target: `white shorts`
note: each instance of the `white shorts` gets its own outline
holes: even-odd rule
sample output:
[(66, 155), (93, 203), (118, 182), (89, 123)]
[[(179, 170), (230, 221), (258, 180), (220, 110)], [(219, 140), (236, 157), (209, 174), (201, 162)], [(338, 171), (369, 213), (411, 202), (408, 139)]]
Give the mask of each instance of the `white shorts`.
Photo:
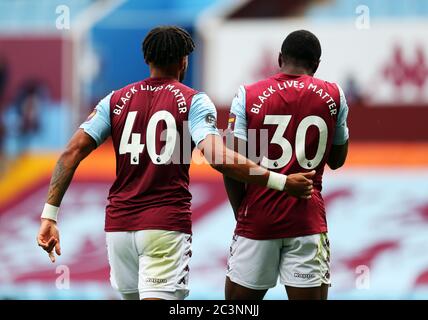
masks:
[(140, 299), (149, 298), (155, 298), (171, 300), (183, 300), (188, 294), (188, 285), (189, 263), (191, 255), (191, 235), (173, 231), (157, 230), (142, 230), (129, 232), (107, 232), (106, 237), (108, 255), (110, 267), (110, 280), (113, 288), (124, 294), (139, 293)]
[(330, 285), (330, 269), (329, 264), (330, 258), (329, 241), (326, 233), (293, 238), (289, 238), (266, 240), (255, 240), (235, 235), (231, 244), (227, 270), (227, 275), (231, 281), (245, 287), (256, 290), (262, 290), (271, 288), (275, 286), (279, 275), (281, 284), (288, 286), (304, 288), (318, 287), (324, 284)]

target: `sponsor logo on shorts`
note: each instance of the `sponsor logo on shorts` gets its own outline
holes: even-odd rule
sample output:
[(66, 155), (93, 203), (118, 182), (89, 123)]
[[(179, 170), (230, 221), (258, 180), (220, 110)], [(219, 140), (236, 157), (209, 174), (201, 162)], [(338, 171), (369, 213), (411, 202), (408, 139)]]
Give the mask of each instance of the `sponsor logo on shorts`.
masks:
[(307, 279), (311, 279), (315, 277), (315, 275), (313, 274), (309, 274), (297, 273), (298, 272), (294, 273), (294, 277), (298, 278)]
[(152, 278), (146, 278), (145, 282), (148, 283), (160, 284), (167, 283), (167, 280), (166, 279)]

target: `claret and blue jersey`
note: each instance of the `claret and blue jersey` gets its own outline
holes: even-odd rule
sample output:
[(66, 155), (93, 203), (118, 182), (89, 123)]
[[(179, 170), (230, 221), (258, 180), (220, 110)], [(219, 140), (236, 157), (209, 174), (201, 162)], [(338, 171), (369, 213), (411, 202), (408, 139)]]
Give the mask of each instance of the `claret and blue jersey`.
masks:
[(106, 212), (106, 231), (129, 231), (149, 229), (158, 229), (191, 233), (190, 205), (191, 195), (188, 189), (189, 183), (189, 168), (192, 150), (196, 146), (210, 134), (219, 134), (216, 125), (216, 109), (209, 97), (204, 93), (198, 92), (173, 79), (167, 78), (149, 78), (113, 92), (100, 101), (91, 117), (80, 126), (99, 146), (111, 135), (116, 155), (116, 179), (110, 190)]
[[(193, 96), (189, 110), (188, 121), (188, 126), (193, 142), (197, 145), (209, 134), (217, 134), (218, 132), (211, 126), (206, 124), (206, 118), (208, 114), (216, 115), (216, 108), (206, 93), (198, 92)], [(113, 91), (100, 101), (95, 108), (96, 111), (92, 117), (83, 123), (80, 127), (82, 129), (93, 138), (98, 146), (102, 144), (111, 134), (110, 105), (111, 98), (114, 92)]]
[(311, 199), (299, 199), (280, 192), (255, 185), (248, 185), (238, 213), (237, 234), (251, 239), (273, 239), (303, 236), (327, 232), (324, 203), (321, 194), (323, 172), (332, 144), (342, 145), (347, 142), (349, 135), (346, 121), (348, 112), (348, 106), (342, 90), (338, 85), (306, 75), (289, 75), (281, 73), (247, 86), (241, 86), (238, 93), (232, 102), (229, 123), (229, 127), (236, 137), (247, 142), (247, 156), (268, 169), (287, 175), (293, 173), (315, 171), (314, 181), (314, 192)]

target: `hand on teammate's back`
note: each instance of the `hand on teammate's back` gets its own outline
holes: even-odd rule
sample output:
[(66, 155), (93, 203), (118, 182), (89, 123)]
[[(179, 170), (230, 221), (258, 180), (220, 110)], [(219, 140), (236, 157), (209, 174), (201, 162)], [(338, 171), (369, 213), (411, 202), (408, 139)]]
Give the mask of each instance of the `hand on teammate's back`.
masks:
[(42, 219), (41, 224), (37, 238), (38, 245), (44, 249), (49, 255), (50, 260), (54, 263), (56, 259), (55, 260), (55, 255), (54, 248), (57, 255), (61, 255), (60, 243), (59, 236), (59, 232), (55, 221), (47, 219)]
[(313, 182), (311, 178), (315, 175), (315, 170), (305, 173), (301, 173), (291, 174), (287, 175), (286, 185), (284, 191), (290, 195), (296, 197), (306, 199), (310, 199), (313, 192)]

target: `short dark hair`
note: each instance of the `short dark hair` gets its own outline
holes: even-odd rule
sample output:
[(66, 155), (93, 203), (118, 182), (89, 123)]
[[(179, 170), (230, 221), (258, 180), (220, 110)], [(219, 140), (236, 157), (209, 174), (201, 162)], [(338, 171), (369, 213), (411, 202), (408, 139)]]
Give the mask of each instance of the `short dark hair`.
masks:
[(321, 56), (321, 46), (319, 41), (317, 37), (312, 33), (306, 30), (298, 30), (289, 34), (284, 40), (281, 48), (281, 52), (284, 59), (291, 59), (294, 63), (307, 68), (314, 69), (318, 66), (319, 60)]
[(190, 34), (185, 30), (176, 26), (161, 26), (153, 29), (148, 33), (143, 42), (142, 47), (144, 58), (147, 64), (152, 63), (157, 66), (164, 66), (179, 62), (180, 59), (190, 54), (194, 50), (195, 46)]

